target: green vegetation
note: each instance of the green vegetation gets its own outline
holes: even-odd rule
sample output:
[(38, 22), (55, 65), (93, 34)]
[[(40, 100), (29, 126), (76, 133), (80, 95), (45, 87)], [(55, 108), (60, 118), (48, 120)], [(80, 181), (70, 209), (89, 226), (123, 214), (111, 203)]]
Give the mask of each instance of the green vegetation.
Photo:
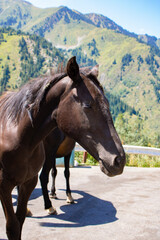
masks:
[[(137, 155), (133, 154), (126, 154), (126, 166), (135, 167), (160, 167), (160, 157), (146, 155), (142, 155), (138, 154)], [(97, 166), (99, 164), (91, 155), (87, 154), (87, 156), (86, 163), (83, 163), (83, 152), (75, 152), (75, 161), (77, 161), (79, 165), (84, 165)]]
[[(88, 59), (87, 54), (84, 54), (82, 48), (80, 47), (72, 50), (68, 50), (68, 53), (73, 56), (76, 56), (77, 63), (82, 67), (89, 66), (91, 67), (96, 65), (97, 64), (96, 60), (91, 59), (93, 58), (89, 58)], [(64, 51), (63, 51), (64, 53), (66, 52)]]
[(138, 118), (138, 112), (136, 112), (134, 108), (131, 107), (122, 101), (121, 101), (120, 97), (114, 95), (109, 92), (105, 89), (105, 94), (108, 100), (110, 105), (110, 109), (114, 123), (115, 121), (119, 115), (120, 114), (122, 114), (126, 112), (130, 115), (128, 116), (137, 115)]
[(138, 62), (138, 71), (140, 71), (140, 68), (144, 61), (142, 57), (141, 56), (140, 54), (137, 58)]
[(139, 167), (160, 167), (160, 157), (153, 156), (143, 155), (126, 154), (126, 166)]
[[(151, 141), (150, 137), (145, 135), (144, 122), (139, 116), (135, 115), (129, 115), (129, 113), (127, 112), (123, 114), (119, 114), (115, 121), (115, 126), (118, 133), (119, 134), (123, 144), (133, 145), (144, 146), (151, 146)], [(160, 143), (159, 142), (157, 147), (160, 147)]]
[(0, 93), (3, 93), (1, 92), (6, 91), (7, 85), (9, 81), (10, 77), (10, 73), (9, 66), (7, 65), (5, 65), (3, 72), (3, 76), (1, 80), (1, 87), (0, 85), (1, 88)]
[(133, 61), (132, 56), (132, 55), (128, 53), (126, 54), (122, 57), (122, 63), (121, 70), (124, 71), (125, 71), (125, 66), (129, 66), (131, 61)]
[(96, 57), (100, 56), (98, 48), (97, 48), (95, 39), (94, 38), (91, 40), (92, 41), (87, 44), (88, 45), (88, 49), (90, 53), (91, 56), (95, 56)]
[(2, 39), (0, 42), (0, 57), (1, 55), (0, 62), (0, 92), (2, 95), (2, 92), (11, 89), (16, 89), (18, 88), (31, 78), (37, 77), (38, 75), (43, 74), (50, 68), (57, 68), (58, 64), (62, 62), (66, 62), (64, 55), (45, 39), (38, 36), (23, 33), (19, 30), (17, 31), (10, 28), (2, 28), (0, 31), (0, 38)]
[(99, 164), (91, 155), (87, 153), (87, 158), (85, 163), (83, 163), (83, 152), (79, 151), (78, 152), (76, 151), (74, 155), (74, 160), (78, 162), (79, 165), (85, 165), (83, 164), (88, 165), (95, 166)]

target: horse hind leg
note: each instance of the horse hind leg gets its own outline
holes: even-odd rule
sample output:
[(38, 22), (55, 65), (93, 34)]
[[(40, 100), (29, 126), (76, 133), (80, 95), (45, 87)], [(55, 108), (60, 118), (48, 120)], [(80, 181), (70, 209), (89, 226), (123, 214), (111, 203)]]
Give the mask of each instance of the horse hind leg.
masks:
[(42, 190), (44, 202), (44, 206), (50, 216), (51, 215), (57, 214), (57, 212), (55, 208), (53, 207), (51, 202), (49, 198), (47, 184), (48, 186), (49, 177), (49, 173), (51, 169), (52, 165), (52, 160), (51, 162), (49, 158), (46, 158), (46, 159), (41, 172), (40, 175), (40, 179)]
[(19, 186), (18, 197), (18, 203), (16, 213), (17, 219), (19, 220), (20, 226), (20, 236), (21, 234), (22, 228), (27, 212), (27, 203), (31, 194), (35, 187), (37, 183), (38, 176), (36, 176), (34, 177), (28, 181)]
[(64, 173), (66, 180), (66, 187), (67, 203), (72, 204), (74, 203), (74, 200), (71, 193), (70, 186), (70, 181), (69, 183), (70, 175), (69, 165), (71, 153), (67, 155), (67, 157), (66, 155), (64, 160), (65, 168)]
[(57, 175), (56, 160), (54, 157), (53, 162), (53, 164), (51, 172), (52, 179), (52, 183), (51, 188), (50, 197), (54, 199), (57, 199), (56, 190), (55, 184), (55, 180)]
[(12, 203), (12, 198), (11, 193), (13, 189), (14, 186), (11, 185), (10, 182), (6, 181), (3, 179), (0, 183), (0, 201), (1, 199), (3, 209), (5, 214), (6, 222), (6, 233), (9, 240), (19, 240), (21, 239), (20, 232), (20, 224), (14, 212), (14, 211)]

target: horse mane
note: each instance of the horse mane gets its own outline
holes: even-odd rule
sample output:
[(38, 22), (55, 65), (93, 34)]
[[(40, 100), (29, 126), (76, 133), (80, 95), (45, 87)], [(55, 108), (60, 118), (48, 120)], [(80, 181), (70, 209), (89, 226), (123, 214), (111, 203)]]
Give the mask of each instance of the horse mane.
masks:
[(66, 73), (59, 73), (61, 74), (56, 74), (52, 76), (45, 76), (36, 78), (29, 81), (24, 85), (17, 92), (11, 91), (13, 92), (7, 92), (2, 95), (0, 99), (0, 111), (1, 119), (5, 121), (8, 120), (15, 123), (15, 124), (20, 121), (21, 116), (23, 116), (25, 112), (26, 114), (26, 109), (31, 107), (35, 115), (39, 110), (40, 106), (47, 93), (52, 86), (67, 75)]
[[(67, 75), (66, 71), (62, 72), (63, 73), (50, 74), (50, 76), (41, 76), (35, 79), (33, 79), (29, 81), (18, 90), (17, 92), (13, 91), (7, 92), (3, 94), (0, 98), (0, 116), (2, 120), (4, 123), (8, 121), (9, 120), (14, 123), (17, 124), (27, 111), (25, 110), (29, 109), (34, 115), (38, 113), (41, 104), (45, 98), (46, 95), (52, 86), (54, 85), (63, 78), (67, 76)], [(90, 70), (90, 68), (86, 67), (84, 68), (80, 68), (80, 73), (84, 75), (88, 75), (89, 79), (93, 82), (103, 91), (103, 88), (98, 80), (95, 76), (89, 74)]]

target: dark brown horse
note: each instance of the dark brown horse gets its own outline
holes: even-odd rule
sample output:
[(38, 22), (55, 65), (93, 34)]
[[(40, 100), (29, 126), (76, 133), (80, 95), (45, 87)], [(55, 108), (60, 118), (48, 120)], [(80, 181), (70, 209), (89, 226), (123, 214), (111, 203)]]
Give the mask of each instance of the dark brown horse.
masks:
[[(6, 231), (9, 240), (20, 240), (22, 228), (25, 218), (29, 196), (35, 187), (37, 182), (38, 173), (44, 163), (45, 157), (43, 140), (53, 129), (57, 127), (62, 130), (65, 134), (76, 141), (86, 149), (93, 157), (99, 161), (101, 170), (110, 177), (122, 173), (125, 163), (125, 156), (123, 147), (114, 127), (109, 108), (109, 104), (97, 79), (98, 71), (97, 66), (90, 70), (80, 70), (74, 56), (68, 61), (67, 66), (66, 73), (59, 74), (54, 76), (39, 78), (29, 82), (25, 85), (17, 92), (11, 92), (6, 94), (0, 98), (0, 198), (6, 218)], [(15, 186), (19, 186), (18, 203), (15, 214), (13, 207), (11, 193)]]
[(66, 180), (66, 187), (67, 203), (73, 203), (74, 201), (72, 197), (70, 188), (69, 179), (70, 175), (69, 168), (69, 164), (71, 153), (75, 145), (75, 141), (72, 139), (66, 136), (65, 135), (60, 129), (57, 128), (51, 132), (45, 139), (43, 142), (44, 142), (45, 155), (45, 162), (40, 175), (40, 179), (44, 201), (44, 205), (50, 215), (56, 213), (55, 207), (54, 209), (49, 198), (47, 186), (49, 179), (49, 173), (52, 168), (52, 184), (50, 196), (53, 198), (56, 198), (55, 177), (56, 178), (57, 173), (56, 162), (56, 158), (63, 157), (64, 157), (64, 166), (65, 168), (64, 173)]

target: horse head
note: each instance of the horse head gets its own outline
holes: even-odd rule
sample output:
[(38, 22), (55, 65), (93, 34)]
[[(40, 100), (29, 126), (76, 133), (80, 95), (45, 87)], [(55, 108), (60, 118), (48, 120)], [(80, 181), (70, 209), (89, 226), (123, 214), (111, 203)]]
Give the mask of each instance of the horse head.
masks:
[(56, 119), (58, 127), (67, 135), (71, 137), (87, 150), (95, 159), (99, 161), (101, 170), (109, 176), (113, 176), (122, 173), (125, 163), (125, 153), (118, 135), (114, 126), (109, 108), (109, 104), (104, 94), (103, 89), (97, 79), (98, 73), (98, 66), (93, 67), (90, 71), (88, 68), (80, 69), (76, 61), (75, 56), (68, 61), (67, 68), (67, 72), (66, 81), (71, 82), (65, 90), (61, 98), (56, 114)]

